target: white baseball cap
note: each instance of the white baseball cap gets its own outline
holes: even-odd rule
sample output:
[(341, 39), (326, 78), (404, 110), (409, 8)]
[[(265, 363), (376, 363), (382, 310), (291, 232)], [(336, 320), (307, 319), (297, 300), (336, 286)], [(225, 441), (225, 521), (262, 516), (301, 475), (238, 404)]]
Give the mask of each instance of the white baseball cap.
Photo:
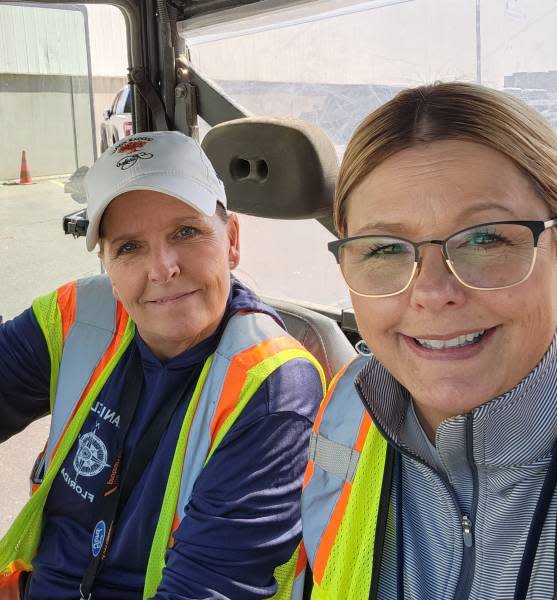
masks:
[(224, 188), (207, 156), (196, 141), (180, 132), (170, 131), (136, 133), (121, 140), (106, 150), (90, 169), (85, 177), (85, 186), (87, 198), (87, 213), (89, 221), (86, 238), (87, 250), (92, 251), (99, 240), (99, 227), (104, 211), (111, 201), (123, 193), (135, 190), (150, 190), (170, 195), (184, 202), (209, 217), (215, 213), (217, 201), (226, 207), (226, 197)]

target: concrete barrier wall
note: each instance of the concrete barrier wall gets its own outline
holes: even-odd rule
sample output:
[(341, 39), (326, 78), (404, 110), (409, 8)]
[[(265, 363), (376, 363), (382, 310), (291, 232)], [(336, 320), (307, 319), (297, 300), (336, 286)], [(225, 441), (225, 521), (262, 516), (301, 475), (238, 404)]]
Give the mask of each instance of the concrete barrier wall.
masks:
[(21, 151), (25, 149), (32, 177), (70, 174), (78, 167), (91, 164), (93, 160), (93, 144), (98, 144), (98, 134), (103, 110), (110, 105), (115, 94), (125, 82), (123, 77), (96, 77), (92, 81), (96, 130), (94, 136), (92, 131), (89, 86), (87, 77), (54, 75), (17, 75), (0, 73), (0, 181), (19, 178)]
[(54, 175), (73, 172), (78, 166), (91, 164), (93, 158), (90, 101), (87, 77), (51, 75), (22, 75), (0, 74), (0, 129), (2, 133), (0, 137), (0, 180), (13, 179), (19, 176), (21, 151), (26, 150), (32, 176)]

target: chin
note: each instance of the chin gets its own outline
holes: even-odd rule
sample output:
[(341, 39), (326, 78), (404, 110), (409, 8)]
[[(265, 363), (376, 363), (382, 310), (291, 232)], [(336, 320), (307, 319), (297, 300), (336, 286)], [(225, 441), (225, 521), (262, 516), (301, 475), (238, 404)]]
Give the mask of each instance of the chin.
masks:
[(433, 383), (426, 388), (422, 388), (413, 392), (409, 390), (416, 402), (425, 407), (429, 407), (447, 415), (447, 417), (460, 415), (468, 413), (496, 397), (500, 394), (493, 385), (478, 385), (478, 381), (472, 382), (443, 382)]

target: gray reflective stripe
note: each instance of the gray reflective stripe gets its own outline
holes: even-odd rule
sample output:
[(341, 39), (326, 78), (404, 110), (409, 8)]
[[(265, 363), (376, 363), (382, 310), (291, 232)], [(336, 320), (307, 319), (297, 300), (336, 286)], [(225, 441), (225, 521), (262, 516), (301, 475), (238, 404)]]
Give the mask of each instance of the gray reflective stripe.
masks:
[(319, 437), (314, 437), (313, 448), (315, 458), (313, 475), (302, 493), (302, 522), (304, 543), (310, 564), (313, 566), (318, 548), (325, 530), (336, 505), (345, 482), (353, 480), (360, 454), (353, 450), (365, 410), (354, 386), (355, 375), (367, 364), (367, 359), (359, 357), (352, 361), (337, 383), (323, 415), (319, 429)]
[(323, 534), (336, 504), (344, 482), (342, 478), (327, 472), (315, 465), (312, 477), (302, 494), (302, 518), (303, 538), (309, 562), (313, 566), (317, 550)]
[[(331, 398), (321, 421), (320, 432), (330, 439), (350, 447), (354, 446), (358, 433), (360, 421), (365, 411), (364, 406), (358, 395), (354, 385), (355, 377), (368, 363), (369, 359), (362, 357), (357, 357), (351, 363), (341, 378), (342, 384), (342, 393), (339, 388), (340, 382), (336, 385), (335, 392), (336, 398)], [(350, 413), (350, 419), (346, 419), (346, 413)], [(354, 423), (358, 423), (358, 428), (354, 428)], [(343, 399), (338, 398), (340, 392)]]
[(54, 407), (46, 455), (46, 464), (47, 468), (53, 451), (61, 436), (66, 424), (90, 379), (96, 366), (110, 345), (115, 329), (116, 303), (108, 277), (103, 275), (80, 280), (77, 283), (76, 314), (75, 320), (66, 338), (61, 361)]
[(221, 396), (225, 378), (232, 358), (239, 353), (270, 338), (288, 335), (271, 316), (263, 313), (247, 313), (234, 315), (228, 322), (214, 355), (213, 362), (199, 400), (199, 405), (193, 420), (187, 444), (185, 463), (183, 468), (177, 512), (180, 520), (184, 517), (185, 509), (189, 501), (194, 484), (203, 467), (210, 448), (210, 426), (216, 411), (217, 406)]
[(303, 600), (303, 596), (305, 577), (305, 569), (295, 578), (290, 597), (290, 600)]
[(316, 464), (320, 466), (323, 470), (342, 478), (351, 483), (353, 481), (360, 455), (360, 453), (353, 448), (348, 447), (333, 441), (318, 433), (312, 432), (310, 443), (309, 457)]
[(113, 295), (111, 283), (107, 275), (100, 275), (78, 280), (77, 285), (76, 322), (89, 325), (97, 329), (105, 330), (112, 334), (115, 332), (116, 310), (116, 302)]

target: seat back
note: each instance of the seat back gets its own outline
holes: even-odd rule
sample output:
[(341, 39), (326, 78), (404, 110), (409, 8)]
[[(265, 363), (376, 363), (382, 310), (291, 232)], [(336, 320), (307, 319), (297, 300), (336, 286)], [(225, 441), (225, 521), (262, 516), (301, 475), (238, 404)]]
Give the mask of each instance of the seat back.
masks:
[(297, 119), (262, 117), (250, 117), (221, 123), (210, 130), (201, 143), (226, 189), (228, 206), (231, 210), (264, 218), (292, 219), (327, 218), (332, 214), (335, 180), (338, 169), (338, 159), (334, 146), (328, 137), (318, 126)]
[(328, 385), (333, 376), (349, 361), (356, 355), (355, 350), (344, 334), (339, 326), (333, 319), (309, 309), (288, 301), (264, 298), (266, 303), (273, 306), (283, 320), (289, 333), (295, 338), (309, 351), (314, 355), (323, 367), (326, 379)]

